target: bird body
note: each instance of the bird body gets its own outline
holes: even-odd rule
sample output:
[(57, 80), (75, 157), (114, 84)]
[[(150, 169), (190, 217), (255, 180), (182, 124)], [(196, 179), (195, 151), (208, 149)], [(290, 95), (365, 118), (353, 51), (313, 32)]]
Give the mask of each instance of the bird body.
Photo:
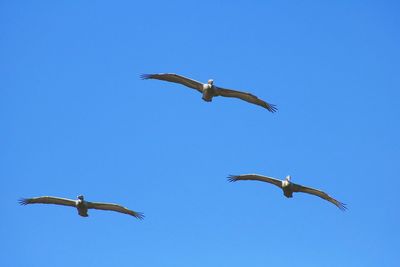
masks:
[(145, 74), (141, 75), (141, 79), (156, 79), (171, 82), (178, 83), (184, 85), (188, 87), (196, 90), (202, 94), (202, 99), (207, 102), (211, 102), (214, 97), (220, 96), (238, 98), (247, 102), (261, 106), (267, 109), (268, 111), (273, 112), (278, 111), (275, 105), (268, 103), (249, 93), (218, 87), (213, 84), (214, 81), (211, 79), (206, 83), (202, 83), (192, 79), (179, 75), (172, 73), (162, 73), (160, 74)]
[(213, 97), (216, 95), (216, 89), (214, 85), (213, 84), (213, 80), (209, 80), (207, 84), (203, 84), (202, 95), (202, 99), (207, 102), (211, 102)]
[(304, 186), (291, 182), (291, 176), (288, 175), (284, 180), (280, 180), (275, 178), (269, 177), (256, 174), (245, 174), (243, 175), (230, 175), (227, 179), (231, 182), (242, 180), (256, 180), (265, 182), (273, 184), (281, 188), (285, 197), (292, 198), (294, 192), (301, 192), (310, 194), (315, 195), (330, 202), (335, 205), (340, 209), (343, 210), (347, 209), (345, 204), (334, 199), (324, 192), (320, 190)]
[(80, 195), (79, 197), (78, 195), (78, 200), (74, 201), (76, 202), (76, 205), (75, 205), (78, 211), (78, 214), (83, 217), (88, 217), (88, 207), (87, 203), (84, 199), (84, 197)]
[(83, 217), (88, 217), (88, 209), (94, 209), (107, 210), (114, 211), (130, 215), (134, 217), (139, 219), (143, 219), (144, 217), (143, 213), (133, 211), (126, 208), (120, 205), (116, 204), (109, 203), (91, 202), (85, 200), (83, 195), (79, 195), (77, 200), (48, 196), (45, 196), (33, 198), (23, 198), (19, 200), (20, 205), (35, 204), (52, 204), (68, 206), (75, 207), (77, 210), (79, 215)]
[(285, 197), (286, 196), (288, 198), (292, 198), (293, 196), (293, 187), (291, 182), (290, 181), (290, 176), (287, 176), (285, 180), (282, 181), (282, 189)]

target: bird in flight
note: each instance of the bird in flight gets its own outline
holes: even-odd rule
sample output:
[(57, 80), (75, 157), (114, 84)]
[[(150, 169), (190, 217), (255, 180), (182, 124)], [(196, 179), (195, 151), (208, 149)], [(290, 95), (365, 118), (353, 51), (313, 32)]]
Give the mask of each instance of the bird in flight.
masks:
[(311, 194), (317, 196), (330, 202), (337, 206), (337, 207), (343, 211), (347, 209), (345, 204), (331, 197), (323, 191), (293, 183), (290, 181), (292, 176), (288, 175), (285, 180), (281, 180), (270, 177), (254, 174), (245, 174), (243, 175), (232, 175), (228, 176), (228, 181), (233, 182), (243, 180), (255, 180), (269, 183), (273, 184), (277, 186), (283, 190), (283, 194), (288, 198), (292, 198), (294, 192), (301, 192)]
[(138, 219), (143, 219), (144, 217), (143, 213), (133, 211), (126, 208), (122, 206), (117, 204), (107, 203), (93, 202), (85, 201), (83, 195), (79, 195), (77, 200), (48, 196), (44, 196), (33, 198), (21, 198), (18, 202), (22, 205), (35, 204), (39, 203), (40, 204), (52, 204), (76, 207), (79, 215), (83, 217), (88, 217), (88, 209), (108, 210), (122, 213), (130, 215)]
[(215, 86), (212, 79), (208, 80), (208, 82), (204, 84), (195, 80), (179, 75), (171, 73), (162, 73), (160, 74), (142, 74), (141, 77), (143, 79), (156, 79), (171, 82), (178, 83), (184, 85), (188, 87), (196, 90), (202, 93), (202, 99), (207, 102), (211, 102), (213, 97), (219, 96), (239, 98), (250, 103), (258, 105), (267, 109), (268, 111), (273, 112), (277, 111), (276, 105), (271, 104), (264, 101), (249, 93), (228, 89), (223, 88)]

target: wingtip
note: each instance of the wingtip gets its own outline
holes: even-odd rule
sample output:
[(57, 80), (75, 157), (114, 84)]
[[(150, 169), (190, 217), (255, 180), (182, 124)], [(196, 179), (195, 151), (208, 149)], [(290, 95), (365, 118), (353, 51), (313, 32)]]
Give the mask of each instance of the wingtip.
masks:
[(237, 181), (237, 175), (229, 175), (227, 178), (227, 179), (229, 182), (233, 182)]
[(135, 216), (133, 216), (140, 220), (143, 220), (145, 217), (144, 213), (140, 212), (136, 212)]
[(150, 79), (151, 78), (151, 74), (141, 74), (140, 77), (142, 80)]
[(345, 203), (341, 203), (341, 201), (338, 206), (340, 210), (345, 211), (348, 209), (346, 204)]
[(18, 202), (21, 206), (22, 204), (23, 206), (28, 204), (28, 202), (29, 204), (28, 199), (24, 198), (20, 198), (19, 200), (18, 198)]
[(273, 104), (268, 104), (266, 108), (267, 108), (267, 110), (273, 113), (277, 112), (278, 110), (277, 106)]

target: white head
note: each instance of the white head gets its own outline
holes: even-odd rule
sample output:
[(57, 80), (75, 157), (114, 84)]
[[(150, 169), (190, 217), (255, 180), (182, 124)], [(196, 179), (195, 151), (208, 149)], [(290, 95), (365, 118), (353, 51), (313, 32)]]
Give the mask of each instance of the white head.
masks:
[(209, 79), (208, 82), (209, 85), (213, 85), (213, 79)]
[(290, 174), (289, 176), (288, 174), (285, 179), (286, 181), (290, 182), (291, 178)]

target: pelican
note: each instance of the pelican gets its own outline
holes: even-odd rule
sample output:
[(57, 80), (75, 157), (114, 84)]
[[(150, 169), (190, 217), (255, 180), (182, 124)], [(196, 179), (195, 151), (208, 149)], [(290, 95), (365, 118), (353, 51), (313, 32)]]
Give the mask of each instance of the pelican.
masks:
[(213, 80), (209, 79), (207, 83), (204, 84), (195, 80), (179, 75), (171, 73), (162, 73), (160, 74), (142, 74), (141, 77), (143, 79), (156, 79), (171, 82), (178, 83), (197, 90), (203, 95), (202, 99), (207, 102), (211, 102), (213, 97), (220, 96), (229, 97), (233, 97), (238, 98), (243, 100), (263, 107), (267, 109), (268, 111), (273, 112), (278, 111), (275, 105), (266, 102), (249, 93), (226, 89), (219, 87), (215, 86)]
[(332, 203), (342, 210), (346, 210), (346, 204), (342, 203), (326, 194), (326, 193), (320, 190), (304, 186), (297, 184), (291, 182), (291, 175), (286, 176), (285, 180), (281, 180), (270, 177), (254, 174), (245, 174), (243, 175), (232, 175), (228, 176), (228, 181), (233, 182), (241, 180), (256, 180), (265, 182), (273, 184), (277, 186), (283, 190), (283, 194), (288, 198), (292, 198), (294, 192), (301, 192), (310, 194), (315, 195)]
[(21, 205), (35, 204), (39, 203), (42, 204), (52, 204), (76, 207), (79, 215), (83, 217), (88, 217), (88, 209), (110, 210), (126, 214), (133, 216), (138, 219), (143, 219), (144, 217), (143, 213), (133, 211), (126, 208), (120, 205), (116, 204), (109, 203), (91, 202), (85, 201), (83, 195), (79, 195), (76, 200), (69, 199), (49, 196), (44, 196), (33, 198), (22, 198), (18, 200)]

